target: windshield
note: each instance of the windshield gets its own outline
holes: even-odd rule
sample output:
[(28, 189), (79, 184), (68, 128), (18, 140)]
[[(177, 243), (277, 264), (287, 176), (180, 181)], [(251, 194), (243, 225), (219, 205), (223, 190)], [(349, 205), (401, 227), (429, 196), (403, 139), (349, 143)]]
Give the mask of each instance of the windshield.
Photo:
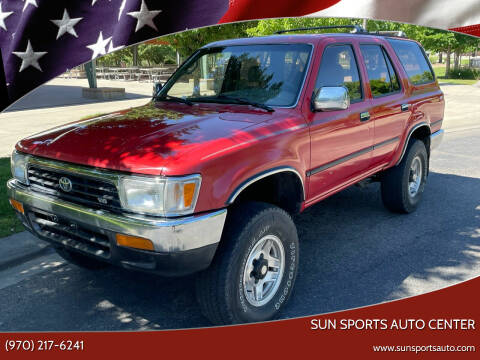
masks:
[(197, 102), (230, 102), (234, 99), (248, 101), (273, 106), (293, 106), (296, 102), (305, 76), (312, 47), (307, 44), (280, 44), (276, 45), (253, 45), (231, 46), (202, 49), (181, 67), (160, 93), (160, 97), (175, 97)]

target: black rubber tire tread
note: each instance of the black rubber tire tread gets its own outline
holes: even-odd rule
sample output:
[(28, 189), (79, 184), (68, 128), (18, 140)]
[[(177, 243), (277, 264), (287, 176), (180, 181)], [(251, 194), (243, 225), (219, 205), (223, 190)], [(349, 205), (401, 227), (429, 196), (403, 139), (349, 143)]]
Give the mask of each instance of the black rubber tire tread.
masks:
[[(428, 172), (428, 155), (423, 141), (416, 139), (412, 139), (409, 143), (405, 154), (401, 162), (397, 165), (387, 170), (383, 175), (381, 183), (381, 193), (383, 204), (389, 211), (397, 213), (410, 213), (415, 211), (421, 199)], [(423, 164), (422, 181), (421, 188), (415, 198), (411, 199), (408, 194), (408, 179), (411, 163), (417, 155), (420, 155)]]
[[(241, 250), (243, 240), (249, 237), (248, 233), (255, 229), (255, 225), (267, 217), (281, 221), (293, 227), (295, 239), (297, 246), (295, 275), (292, 281), (292, 289), (298, 267), (298, 238), (295, 225), (290, 215), (283, 210), (270, 204), (258, 202), (248, 202), (229, 209), (229, 212), (220, 244), (210, 267), (197, 275), (196, 288), (197, 299), (203, 314), (215, 325), (224, 325), (249, 322), (236, 316), (235, 312), (231, 307), (233, 293), (228, 289), (231, 284), (228, 280), (229, 275), (235, 273), (234, 267), (241, 261), (244, 255)], [(286, 303), (291, 293), (291, 289), (282, 304)]]
[(109, 264), (100, 260), (97, 260), (81, 254), (67, 250), (67, 249), (55, 247), (55, 250), (59, 256), (60, 256), (68, 262), (82, 268), (90, 270), (98, 270), (103, 269), (109, 266)]

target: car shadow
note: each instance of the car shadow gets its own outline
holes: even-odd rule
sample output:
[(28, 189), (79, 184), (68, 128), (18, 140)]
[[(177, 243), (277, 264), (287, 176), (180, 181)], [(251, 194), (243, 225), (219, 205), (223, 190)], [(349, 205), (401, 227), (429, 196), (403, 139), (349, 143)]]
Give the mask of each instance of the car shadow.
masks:
[(329, 312), (368, 305), (411, 296), (441, 288), (480, 275), (480, 179), (437, 173), (430, 173), (423, 201), (415, 213), (407, 215), (389, 213), (383, 208), (378, 184), (373, 184), (363, 190), (353, 187), (327, 199), (295, 218), (301, 241), (301, 265), (295, 293), (282, 316), (298, 316)]
[[(480, 275), (480, 179), (431, 172), (423, 201), (415, 213), (408, 215), (391, 214), (382, 207), (378, 184), (372, 184), (365, 188), (352, 187), (325, 200), (295, 217), (300, 240), (300, 270), (293, 296), (278, 318), (287, 318), (311, 315), (358, 307), (410, 296), (450, 285)], [(30, 294), (27, 299), (17, 299), (14, 305), (19, 318), (9, 318), (2, 324), (0, 318), (0, 330), (16, 331), (143, 330), (199, 327), (211, 325), (202, 315), (195, 299), (194, 277), (178, 278), (160, 278), (152, 275), (112, 268), (96, 272), (82, 270), (72, 265), (61, 265), (32, 279), (21, 282), (22, 292)]]

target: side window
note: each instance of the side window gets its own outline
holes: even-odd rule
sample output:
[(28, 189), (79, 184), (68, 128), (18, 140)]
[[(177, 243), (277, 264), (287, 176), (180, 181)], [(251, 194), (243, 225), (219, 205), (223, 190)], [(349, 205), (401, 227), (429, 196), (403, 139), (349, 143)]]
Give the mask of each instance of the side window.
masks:
[(384, 49), (378, 45), (362, 45), (360, 46), (367, 70), (371, 90), (373, 97), (378, 97), (387, 95), (399, 91), (400, 87), (396, 74), (389, 58)]
[(316, 83), (316, 89), (326, 86), (345, 86), (349, 92), (351, 102), (359, 102), (363, 97), (359, 73), (357, 64), (352, 47), (349, 45), (331, 45), (326, 48), (323, 53), (320, 67)]
[(432, 82), (434, 81), (434, 75), (431, 67), (428, 62), (424, 53), (418, 44), (414, 42), (401, 40), (389, 39), (389, 41), (403, 66), (411, 82), (416, 85)]

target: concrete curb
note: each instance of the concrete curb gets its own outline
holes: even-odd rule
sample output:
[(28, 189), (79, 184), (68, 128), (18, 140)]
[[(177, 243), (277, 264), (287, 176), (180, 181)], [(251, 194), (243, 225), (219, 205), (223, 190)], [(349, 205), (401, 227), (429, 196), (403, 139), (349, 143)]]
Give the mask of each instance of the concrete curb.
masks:
[(53, 251), (52, 247), (47, 243), (37, 239), (34, 236), (27, 232), (23, 232), (3, 238), (0, 238), (0, 272), (11, 267), (16, 266), (40, 256), (47, 254)]
[(35, 252), (31, 252), (22, 256), (15, 258), (13, 258), (8, 261), (1, 263), (0, 264), (0, 271), (2, 271), (12, 267), (17, 266), (36, 258), (50, 253), (54, 251), (53, 250), (50, 245), (45, 247)]

